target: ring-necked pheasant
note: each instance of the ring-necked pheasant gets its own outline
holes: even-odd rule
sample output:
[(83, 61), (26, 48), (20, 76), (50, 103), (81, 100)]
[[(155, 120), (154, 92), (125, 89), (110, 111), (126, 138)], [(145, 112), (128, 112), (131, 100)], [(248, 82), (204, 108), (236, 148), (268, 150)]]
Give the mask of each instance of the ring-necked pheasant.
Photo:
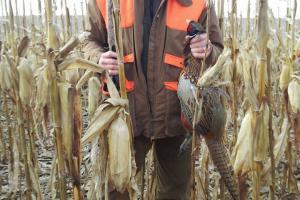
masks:
[[(196, 85), (199, 78), (200, 72), (202, 65), (202, 60), (196, 58), (189, 52), (185, 57), (183, 73), (181, 75), (179, 79), (178, 90), (178, 96), (181, 104), (182, 120), (183, 125), (190, 131), (195, 130), (196, 134), (199, 134), (203, 136), (208, 147), (211, 157), (232, 197), (235, 200), (239, 200), (239, 192), (237, 182), (233, 172), (233, 169), (228, 156), (225, 146), (222, 141), (226, 120), (226, 113), (223, 102), (224, 91), (218, 87), (205, 87), (201, 88)], [(192, 37), (205, 31), (198, 22), (190, 22), (187, 31), (188, 35)]]

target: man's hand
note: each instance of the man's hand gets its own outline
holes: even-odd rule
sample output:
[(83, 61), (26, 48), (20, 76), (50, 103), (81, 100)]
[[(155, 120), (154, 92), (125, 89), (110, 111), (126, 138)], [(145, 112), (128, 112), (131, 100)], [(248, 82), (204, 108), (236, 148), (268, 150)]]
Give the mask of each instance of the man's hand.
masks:
[[(190, 41), (190, 46), (192, 55), (196, 58), (202, 59), (205, 58), (205, 50), (206, 52), (206, 57), (207, 57), (211, 54), (212, 50), (212, 45), (210, 41), (208, 39), (208, 45), (205, 44), (207, 43), (207, 35), (206, 33), (202, 33), (204, 34), (197, 35), (193, 38)], [(190, 38), (187, 35), (186, 39)], [(206, 47), (207, 46), (207, 49), (206, 51)]]
[(103, 53), (100, 58), (99, 63), (100, 66), (107, 70), (110, 75), (117, 75), (119, 70), (118, 62), (117, 58), (117, 54), (116, 53), (112, 51), (108, 51), (108, 52)]

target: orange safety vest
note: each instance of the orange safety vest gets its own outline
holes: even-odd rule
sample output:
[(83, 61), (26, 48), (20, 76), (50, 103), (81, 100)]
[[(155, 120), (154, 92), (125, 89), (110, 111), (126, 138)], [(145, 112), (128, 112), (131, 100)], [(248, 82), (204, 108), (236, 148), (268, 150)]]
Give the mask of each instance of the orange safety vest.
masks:
[[(187, 20), (199, 21), (198, 20), (206, 6), (206, 0), (192, 0), (191, 5), (187, 6), (182, 5), (176, 0), (167, 0), (167, 6), (166, 25), (169, 29), (178, 31), (182, 31), (186, 32), (187, 26)], [(134, 10), (134, 0), (120, 0), (120, 9), (121, 23), (120, 21), (121, 28), (129, 28), (133, 27), (135, 15)], [(183, 68), (183, 58), (171, 54), (166, 52), (164, 58), (164, 62), (178, 68)], [(107, 15), (106, 0), (97, 0), (97, 5), (99, 9), (101, 14), (103, 17), (106, 24), (107, 24)], [(177, 89), (178, 82), (165, 82), (165, 89), (176, 91)], [(134, 62), (134, 57), (133, 53), (128, 55), (124, 56), (124, 63)], [(126, 81), (126, 86), (127, 90), (133, 90), (134, 86), (134, 82)]]

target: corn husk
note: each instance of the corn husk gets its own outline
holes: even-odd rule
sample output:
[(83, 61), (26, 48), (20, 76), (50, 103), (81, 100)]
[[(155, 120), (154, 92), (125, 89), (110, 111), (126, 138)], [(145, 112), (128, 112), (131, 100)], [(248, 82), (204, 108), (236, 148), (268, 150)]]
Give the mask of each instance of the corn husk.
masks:
[(86, 70), (83, 76), (82, 75), (78, 82), (76, 86), (76, 90), (80, 89), (89, 79), (91, 76), (92, 78), (93, 72), (89, 70)]
[(253, 73), (251, 66), (253, 66), (250, 64), (254, 61), (250, 59), (248, 54), (244, 51), (241, 53), (243, 69), (243, 76), (245, 87), (245, 94), (247, 99), (256, 111), (258, 108), (258, 101), (256, 97), (256, 92), (253, 85), (254, 80)]
[(295, 49), (297, 57), (300, 57), (300, 39), (297, 40), (299, 41), (297, 41)]
[(31, 70), (30, 64), (26, 59), (22, 58), (20, 64), (17, 69), (19, 73), (19, 93), (21, 101), (23, 105), (23, 106), (27, 106), (31, 103), (30, 102), (32, 95), (32, 91), (33, 75), (32, 68)]
[(108, 129), (109, 125), (118, 117), (118, 113), (122, 112), (126, 112), (124, 110), (128, 105), (128, 100), (126, 99), (121, 99), (119, 94), (110, 77), (106, 73), (106, 77), (108, 81), (107, 85), (109, 93), (111, 98), (108, 99), (103, 102), (97, 109), (90, 122), (85, 134), (81, 140), (82, 141), (82, 145), (84, 145), (92, 141), (100, 135), (104, 133), (104, 131)]
[(281, 72), (280, 77), (279, 85), (281, 90), (283, 90), (287, 89), (288, 85), (290, 81), (293, 70), (291, 62), (287, 61), (283, 61), (285, 62), (283, 63)]
[(204, 87), (213, 86), (214, 83), (218, 82), (219, 78), (219, 75), (223, 72), (225, 67), (223, 66), (229, 66), (232, 62), (230, 58), (231, 53), (230, 49), (225, 49), (221, 55), (219, 57), (215, 65), (204, 72), (203, 76), (200, 77), (197, 84), (200, 87)]
[(240, 53), (237, 58), (236, 69), (236, 73), (238, 77), (242, 77), (243, 75), (243, 57), (241, 53)]
[(56, 30), (53, 23), (50, 22), (48, 26), (48, 46), (49, 48), (58, 49), (60, 45), (59, 38), (59, 34)]
[(37, 88), (36, 93), (36, 107), (38, 108), (42, 108), (46, 106), (49, 102), (49, 92), (46, 91), (49, 91), (49, 83), (47, 79), (47, 74), (45, 68), (40, 68), (42, 69), (39, 69), (36, 75), (36, 84)]
[(300, 112), (300, 84), (297, 80), (293, 80), (289, 83), (288, 88), (288, 93), (289, 99), (293, 112), (298, 113), (296, 112)]
[(131, 172), (131, 149), (130, 144), (131, 142), (130, 133), (124, 116), (120, 115), (119, 117), (112, 122), (108, 132), (109, 157), (110, 180), (115, 187), (118, 192), (124, 192), (130, 182)]
[(78, 69), (69, 69), (71, 70), (67, 70), (63, 71), (63, 73), (65, 77), (66, 81), (73, 85), (76, 85), (78, 81), (80, 78), (79, 72)]
[(92, 116), (94, 113), (98, 105), (100, 98), (101, 100), (100, 84), (101, 86), (99, 79), (96, 77), (92, 77), (89, 79), (88, 86), (88, 110), (89, 116)]
[[(283, 121), (282, 125), (281, 132), (275, 139), (275, 143), (273, 151), (275, 163), (275, 166), (277, 166), (285, 152), (288, 141), (289, 123), (287, 118), (286, 117)], [(263, 170), (263, 175), (267, 175), (271, 168), (271, 162), (270, 158), (269, 158)]]
[(30, 44), (30, 40), (28, 36), (24, 36), (26, 37), (23, 37), (18, 46), (18, 56), (21, 57), (25, 56)]
[(7, 62), (3, 61), (1, 62), (0, 63), (0, 86), (2, 90), (8, 90), (12, 89), (13, 86), (12, 81), (12, 75), (11, 70)]
[(237, 141), (232, 153), (231, 158), (234, 164), (233, 165), (235, 173), (243, 175), (247, 173), (251, 169), (252, 165), (252, 150), (251, 148), (253, 139), (253, 135), (255, 126), (256, 116), (254, 112), (250, 109), (249, 109), (246, 114), (243, 120), (242, 121), (240, 130), (238, 136)]
[(269, 120), (269, 109), (268, 105), (264, 104), (263, 104), (260, 109), (260, 111), (257, 117), (257, 128), (255, 133), (254, 142), (254, 160), (257, 161), (264, 161), (267, 159), (269, 146), (268, 126)]

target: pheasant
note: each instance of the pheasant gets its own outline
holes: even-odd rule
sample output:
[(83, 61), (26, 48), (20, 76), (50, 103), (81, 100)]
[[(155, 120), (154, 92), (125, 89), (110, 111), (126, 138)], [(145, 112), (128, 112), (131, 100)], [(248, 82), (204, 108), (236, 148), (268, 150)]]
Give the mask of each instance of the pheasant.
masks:
[[(190, 131), (194, 130), (196, 134), (203, 136), (208, 147), (212, 159), (222, 177), (223, 180), (233, 199), (236, 200), (240, 199), (239, 195), (239, 191), (236, 179), (233, 172), (233, 168), (230, 162), (225, 146), (222, 141), (222, 139), (225, 127), (226, 117), (226, 112), (224, 106), (224, 93), (222, 89), (218, 87), (205, 87), (201, 88), (196, 85), (199, 78), (201, 67), (205, 66), (200, 59), (193, 57), (190, 51), (184, 51), (189, 53), (185, 54), (183, 73), (180, 75), (178, 87), (178, 95), (181, 107), (181, 117), (183, 125)], [(187, 33), (191, 38), (198, 34), (205, 32), (205, 31), (199, 23), (191, 21), (188, 26)]]

